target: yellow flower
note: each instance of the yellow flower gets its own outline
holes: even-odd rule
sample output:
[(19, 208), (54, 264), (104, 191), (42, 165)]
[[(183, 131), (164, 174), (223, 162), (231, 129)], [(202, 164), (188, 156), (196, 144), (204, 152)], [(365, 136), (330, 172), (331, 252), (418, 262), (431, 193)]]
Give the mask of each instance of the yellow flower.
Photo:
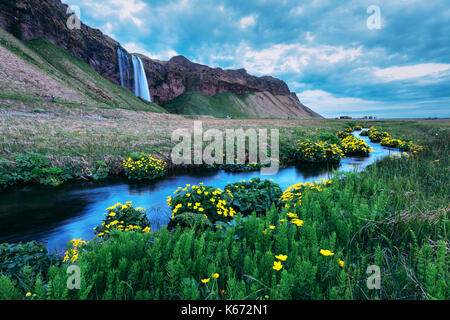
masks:
[(215, 273), (211, 276), (215, 279), (218, 279), (220, 275), (217, 273)]
[(338, 262), (340, 266), (340, 267), (344, 267), (345, 263), (343, 260), (339, 260), (339, 262)]
[(331, 256), (335, 254), (329, 250), (327, 250), (321, 249), (320, 252), (323, 256)]
[(273, 268), (274, 270), (279, 271), (283, 267), (280, 261), (274, 261), (274, 265)]
[(30, 292), (29, 291), (26, 295), (26, 297), (28, 297), (32, 296), (32, 293)]
[(271, 225), (268, 227), (272, 230), (276, 229), (276, 227), (272, 225)]
[(292, 223), (298, 226), (299, 227), (301, 227), (303, 225), (304, 221), (296, 218), (296, 219), (291, 220), (291, 224)]
[(201, 282), (205, 284), (209, 282), (210, 280), (210, 278), (206, 278), (208, 279), (202, 279)]
[(283, 255), (281, 254), (276, 256), (275, 257), (275, 258), (282, 261), (286, 261), (286, 260), (288, 256), (287, 255)]

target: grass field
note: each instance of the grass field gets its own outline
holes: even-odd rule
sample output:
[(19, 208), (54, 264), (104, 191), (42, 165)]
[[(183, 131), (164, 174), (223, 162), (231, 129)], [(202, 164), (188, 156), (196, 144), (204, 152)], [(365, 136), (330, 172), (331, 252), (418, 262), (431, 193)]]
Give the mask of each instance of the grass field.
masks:
[[(302, 190), (301, 202), (289, 202), (275, 205), (263, 215), (235, 215), (231, 221), (212, 226), (200, 222), (189, 227), (178, 227), (170, 231), (165, 228), (155, 232), (135, 226), (129, 231), (111, 230), (111, 234), (84, 242), (74, 242), (67, 254), (67, 260), (42, 253), (39, 245), (32, 243), (20, 248), (4, 244), (0, 248), (6, 262), (0, 266), (5, 275), (0, 276), (0, 299), (321, 299), (448, 299), (450, 292), (448, 285), (449, 269), (448, 259), (449, 165), (449, 129), (447, 120), (381, 120), (363, 124), (387, 129), (394, 137), (411, 139), (425, 147), (417, 156), (385, 159), (371, 166), (365, 172), (340, 175), (326, 186)], [(119, 159), (133, 151), (157, 152), (162, 156), (169, 147), (168, 135), (173, 128), (192, 125), (192, 120), (167, 118), (149, 122), (127, 118), (104, 121), (59, 117), (55, 119), (6, 116), (2, 115), (2, 155), (12, 156), (25, 151), (34, 151), (49, 155), (56, 161), (65, 157), (81, 159), (87, 162), (110, 157)], [(281, 127), (283, 140), (290, 144), (299, 137), (319, 138), (334, 133), (346, 124), (342, 121), (229, 121), (205, 119), (206, 127)], [(69, 291), (66, 286), (66, 270), (72, 262), (81, 268), (81, 290)], [(109, 208), (107, 212), (130, 215), (139, 215), (141, 210), (126, 204)], [(370, 287), (366, 282), (374, 265), (380, 271), (380, 286)], [(235, 198), (256, 199), (260, 197), (250, 193), (233, 192)], [(37, 262), (28, 263), (23, 254), (36, 254)]]

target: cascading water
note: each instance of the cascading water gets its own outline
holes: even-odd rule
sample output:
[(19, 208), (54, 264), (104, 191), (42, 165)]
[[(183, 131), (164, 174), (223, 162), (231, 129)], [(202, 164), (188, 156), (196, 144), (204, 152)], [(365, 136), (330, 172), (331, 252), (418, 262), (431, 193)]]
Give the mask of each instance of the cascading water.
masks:
[(124, 51), (119, 47), (117, 51), (118, 57), (118, 61), (120, 74), (120, 78), (121, 86), (125, 87), (131, 90), (131, 63), (127, 53)]
[(134, 73), (134, 79), (135, 95), (142, 98), (143, 99), (151, 102), (151, 97), (148, 84), (146, 75), (143, 64), (140, 58), (136, 56), (132, 56), (133, 67)]

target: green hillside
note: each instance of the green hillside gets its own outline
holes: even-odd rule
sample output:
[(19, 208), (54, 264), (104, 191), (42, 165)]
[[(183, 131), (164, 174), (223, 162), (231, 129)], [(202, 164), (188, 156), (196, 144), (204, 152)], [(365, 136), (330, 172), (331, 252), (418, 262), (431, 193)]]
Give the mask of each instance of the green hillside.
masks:
[[(2, 89), (0, 93), (0, 98), (28, 102), (41, 102), (43, 96), (48, 95), (45, 82), (50, 78), (56, 82), (60, 88), (76, 94), (67, 94), (63, 99), (56, 95), (56, 102), (60, 104), (86, 108), (92, 107), (97, 108), (120, 108), (133, 110), (157, 112), (167, 112), (157, 104), (147, 102), (140, 99), (127, 89), (117, 85), (99, 75), (93, 68), (80, 59), (73, 56), (67, 51), (45, 40), (22, 41), (17, 39), (0, 27), (0, 46), (12, 53), (21, 60), (22, 68), (33, 74), (36, 79), (28, 81), (29, 87), (13, 85), (13, 82), (2, 81)], [(3, 70), (9, 76), (15, 76), (8, 70)]]
[(243, 110), (241, 105), (238, 102), (245, 104), (244, 98), (241, 98), (231, 93), (221, 93), (214, 96), (206, 96), (194, 91), (190, 91), (181, 95), (164, 106), (169, 112), (178, 114), (189, 115), (209, 115), (220, 118), (225, 118), (228, 116), (235, 118), (249, 118), (250, 115)]

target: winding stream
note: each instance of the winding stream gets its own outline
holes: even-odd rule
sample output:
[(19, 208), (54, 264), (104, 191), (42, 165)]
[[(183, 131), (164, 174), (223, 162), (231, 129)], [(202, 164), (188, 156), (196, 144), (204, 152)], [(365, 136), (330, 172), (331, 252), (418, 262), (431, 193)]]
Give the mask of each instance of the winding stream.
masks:
[[(230, 173), (223, 171), (192, 171), (179, 174), (172, 174), (159, 181), (148, 183), (134, 184), (123, 178), (110, 179), (100, 182), (79, 182), (67, 183), (57, 188), (45, 187), (25, 187), (0, 193), (0, 242), (24, 242), (34, 240), (45, 242), (49, 251), (64, 251), (70, 239), (79, 238), (86, 240), (93, 238), (94, 232), (93, 228), (101, 223), (106, 208), (119, 202), (133, 201), (133, 205), (142, 207), (146, 209), (154, 230), (168, 223), (171, 214), (166, 204), (166, 198), (178, 187), (202, 182), (207, 185), (223, 189), (227, 184), (259, 177), (263, 179), (272, 179), (284, 190), (292, 184), (309, 181), (313, 181), (323, 178), (330, 178), (331, 171), (324, 169), (312, 168), (308, 166), (292, 166), (279, 171), (276, 176), (261, 176), (259, 171), (254, 172)], [(343, 158), (338, 169), (340, 172), (362, 169), (376, 161), (398, 151), (384, 147), (376, 143), (371, 143), (368, 137), (360, 137), (358, 131), (354, 135), (363, 139), (374, 149), (369, 157), (355, 157)]]

